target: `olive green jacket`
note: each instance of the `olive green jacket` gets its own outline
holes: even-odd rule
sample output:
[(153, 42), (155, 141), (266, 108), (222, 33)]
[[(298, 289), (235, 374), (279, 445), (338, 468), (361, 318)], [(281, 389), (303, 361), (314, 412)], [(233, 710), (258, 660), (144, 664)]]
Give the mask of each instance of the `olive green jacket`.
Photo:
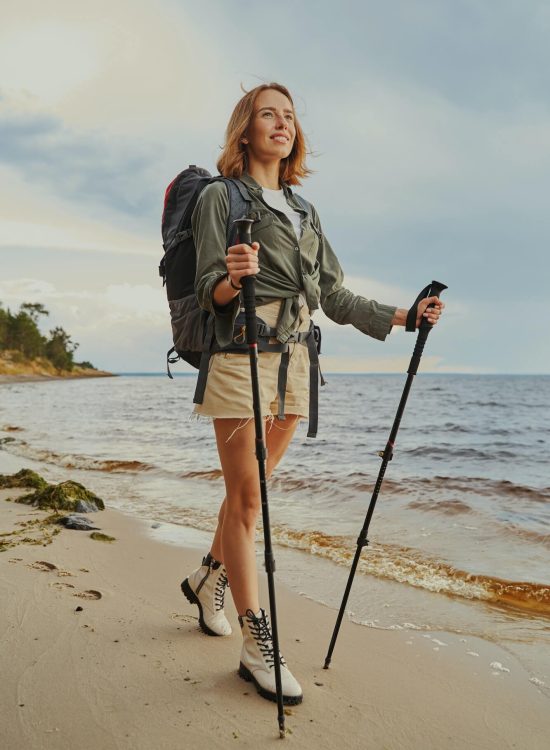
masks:
[[(246, 185), (253, 200), (251, 210), (256, 221), (252, 226), (252, 240), (259, 243), (259, 272), (256, 276), (255, 294), (257, 306), (278, 299), (283, 299), (277, 327), (277, 339), (284, 343), (296, 328), (299, 315), (299, 293), (304, 296), (310, 312), (321, 307), (324, 313), (338, 324), (351, 324), (361, 331), (383, 341), (392, 328), (391, 323), (396, 307), (381, 304), (354, 294), (343, 286), (344, 275), (337, 258), (328, 241), (322, 232), (318, 214), (312, 206), (311, 217), (298, 202), (287, 185), (283, 186), (287, 203), (302, 215), (302, 235), (299, 241), (288, 217), (267, 206), (262, 199), (262, 187), (246, 173), (241, 179)], [(192, 217), (192, 225), (197, 253), (197, 264), (195, 285), (199, 306), (215, 314), (215, 334), (218, 344), (223, 347), (229, 345), (232, 339), (234, 322), (240, 307), (239, 294), (233, 301), (222, 307), (213, 302), (213, 288), (227, 272), (225, 261), (227, 221), (229, 204), (226, 185), (221, 182), (212, 182), (201, 193)]]

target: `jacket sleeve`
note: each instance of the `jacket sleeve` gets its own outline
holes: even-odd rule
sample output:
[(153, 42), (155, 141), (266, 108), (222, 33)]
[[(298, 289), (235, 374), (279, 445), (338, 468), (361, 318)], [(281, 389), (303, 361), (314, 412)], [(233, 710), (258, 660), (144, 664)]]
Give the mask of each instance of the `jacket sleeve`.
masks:
[(228, 273), (225, 261), (226, 251), (226, 232), (229, 203), (226, 186), (221, 182), (214, 182), (206, 187), (199, 197), (191, 221), (197, 256), (196, 263), (195, 290), (200, 307), (215, 315), (215, 335), (220, 346), (227, 346), (231, 341), (234, 321), (239, 311), (240, 304), (238, 295), (225, 306), (217, 306), (213, 299), (214, 286)]
[(315, 211), (314, 219), (319, 231), (319, 250), (317, 256), (320, 276), (319, 280), (321, 293), (320, 302), (324, 313), (332, 320), (339, 324), (350, 324), (362, 332), (378, 340), (384, 340), (392, 328), (392, 320), (397, 307), (379, 303), (354, 294), (343, 286), (344, 275), (338, 259), (329, 242), (322, 232), (318, 216)]

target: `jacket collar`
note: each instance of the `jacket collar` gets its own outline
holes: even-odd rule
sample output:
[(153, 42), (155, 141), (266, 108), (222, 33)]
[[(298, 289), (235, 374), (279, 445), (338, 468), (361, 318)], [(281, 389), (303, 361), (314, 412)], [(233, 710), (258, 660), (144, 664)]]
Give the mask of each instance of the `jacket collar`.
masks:
[(247, 188), (253, 192), (257, 193), (261, 193), (262, 189), (261, 185), (245, 171), (239, 179), (244, 183)]
[[(261, 192), (263, 188), (252, 176), (245, 172), (240, 178), (240, 179), (246, 186), (248, 188), (254, 192)], [(282, 187), (286, 197), (293, 194), (290, 188), (287, 183), (282, 183)]]
[[(261, 197), (262, 193), (262, 187), (252, 176), (245, 172), (240, 178), (240, 181), (244, 183), (247, 188), (254, 194)], [(287, 183), (282, 183), (282, 187), (286, 200), (292, 204), (294, 208), (300, 211), (303, 211), (302, 206), (296, 202), (290, 187)]]

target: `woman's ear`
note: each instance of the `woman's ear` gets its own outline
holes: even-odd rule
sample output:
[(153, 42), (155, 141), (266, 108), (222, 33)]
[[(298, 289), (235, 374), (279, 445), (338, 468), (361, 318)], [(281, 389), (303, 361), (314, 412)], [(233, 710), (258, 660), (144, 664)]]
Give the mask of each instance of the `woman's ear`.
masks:
[(242, 138), (241, 139), (241, 143), (244, 144), (248, 144), (248, 139), (244, 137)]

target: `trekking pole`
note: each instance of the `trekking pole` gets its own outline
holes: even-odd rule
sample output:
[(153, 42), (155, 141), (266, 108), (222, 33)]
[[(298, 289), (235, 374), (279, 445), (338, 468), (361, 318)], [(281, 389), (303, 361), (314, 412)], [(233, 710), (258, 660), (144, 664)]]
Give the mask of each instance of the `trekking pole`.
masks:
[[(432, 326), (424, 317), (420, 325), (412, 357), (407, 371), (408, 375), (388, 441), (384, 450), (379, 452), (382, 462), (363, 526), (357, 541), (357, 547), (330, 644), (323, 668), (328, 669), (336, 642), (362, 549), (368, 545), (367, 533), (388, 463), (393, 457), (393, 450), (396, 438), (413, 379), (416, 374), (427, 338)], [(416, 328), (416, 320), (418, 304), (421, 300), (431, 296), (438, 296), (448, 287), (438, 281), (433, 281), (421, 291), (408, 313), (406, 330), (413, 332)]]
[[(264, 427), (262, 418), (259, 385), (255, 289), (255, 278), (252, 274), (241, 278), (243, 300), (245, 309), (246, 339), (249, 349), (254, 418), (255, 427), (256, 455), (258, 463), (265, 551), (265, 565), (268, 581), (269, 601), (274, 652), (274, 660), (279, 732), (280, 738), (285, 738), (285, 724), (281, 678), (274, 578), (275, 564), (272, 548), (267, 491), (265, 462), (267, 454), (264, 438)], [(248, 245), (252, 245), (251, 228), (253, 219), (240, 219), (235, 222), (240, 242)]]

